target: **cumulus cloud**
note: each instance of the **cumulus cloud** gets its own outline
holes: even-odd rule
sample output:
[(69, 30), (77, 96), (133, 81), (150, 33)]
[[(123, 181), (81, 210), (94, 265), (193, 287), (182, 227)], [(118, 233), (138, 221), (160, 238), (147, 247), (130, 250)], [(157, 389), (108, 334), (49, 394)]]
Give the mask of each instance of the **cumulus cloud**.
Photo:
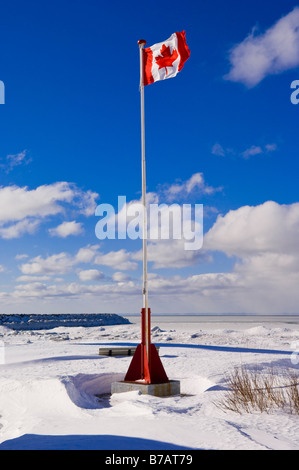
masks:
[(68, 254), (64, 252), (52, 255), (44, 258), (40, 255), (32, 259), (28, 262), (21, 265), (20, 268), (21, 272), (26, 275), (63, 274), (69, 272), (72, 267), (76, 264), (74, 258)]
[[(299, 204), (282, 205), (270, 200), (263, 204), (255, 206), (244, 206), (220, 216), (204, 237), (204, 248), (208, 253), (218, 251), (232, 257), (233, 267), (226, 272), (207, 272), (184, 276), (176, 272), (171, 277), (155, 273), (149, 274), (149, 289), (151, 297), (151, 308), (155, 311), (169, 311), (186, 313), (190, 312), (207, 313), (298, 313), (299, 295), (298, 287), (299, 279)], [(125, 250), (114, 251), (109, 262), (110, 253), (100, 254), (98, 246), (86, 246), (72, 256), (62, 253), (45, 258), (37, 257), (20, 266), (23, 274), (18, 280), (23, 282), (10, 293), (0, 293), (3, 302), (10, 300), (16, 302), (37, 299), (71, 299), (84, 305), (91, 299), (95, 302), (113, 302), (114, 307), (122, 311), (125, 296), (127, 305), (136, 305), (140, 297), (141, 287), (141, 279), (134, 280), (117, 268), (123, 263), (140, 261), (141, 252), (131, 253)], [(149, 257), (157, 268), (178, 268), (188, 266), (201, 262), (199, 255), (204, 256), (203, 252), (186, 252), (165, 240), (165, 244), (149, 245)], [(112, 276), (113, 282), (102, 277), (102, 273), (96, 269), (89, 269), (78, 271), (79, 279), (84, 283), (47, 283), (42, 281), (55, 274), (68, 272), (84, 261), (94, 263), (98, 256), (97, 262), (102, 262), (117, 270)]]
[(106, 266), (122, 271), (129, 271), (138, 269), (138, 264), (134, 261), (132, 259), (133, 254), (124, 249), (116, 251), (111, 251), (107, 253), (97, 255), (94, 261), (95, 264), (100, 265)]
[(47, 281), (51, 279), (51, 276), (43, 275), (45, 276), (23, 275), (21, 276), (20, 276), (15, 280), (18, 282), (32, 282), (32, 281), (36, 282), (43, 281)]
[(98, 245), (91, 246), (89, 245), (79, 249), (75, 256), (65, 252), (58, 253), (44, 257), (40, 255), (35, 257), (20, 265), (19, 268), (24, 275), (50, 275), (65, 274), (71, 271), (73, 267), (82, 263), (89, 263), (93, 261), (97, 253)]
[[(41, 255), (35, 257), (20, 265), (19, 268), (24, 275), (54, 275), (67, 274), (76, 266), (83, 264), (88, 264), (106, 266), (119, 271), (125, 271), (136, 270), (138, 266), (137, 262), (134, 260), (135, 252), (130, 252), (123, 249), (116, 251), (112, 251), (105, 253), (101, 253), (99, 250), (99, 245), (89, 245), (79, 249), (77, 253), (73, 255), (66, 252), (56, 253), (43, 258)], [(81, 280), (87, 276), (98, 276), (99, 271), (93, 269), (82, 271), (78, 275)]]
[(65, 238), (71, 235), (79, 235), (83, 233), (84, 231), (82, 224), (75, 221), (72, 221), (68, 222), (64, 222), (55, 228), (48, 229), (51, 236), (55, 236), (63, 238)]
[(92, 262), (98, 251), (99, 247), (99, 245), (95, 244), (97, 245), (88, 245), (85, 247), (80, 248), (75, 256), (75, 263), (88, 263)]
[[(243, 271), (207, 273), (185, 276), (176, 275), (172, 276), (149, 276), (150, 304), (153, 312), (193, 313), (298, 313), (298, 303), (299, 299), (298, 288), (299, 277), (298, 272), (291, 272), (285, 271), (284, 276), (260, 274), (256, 271), (245, 270)], [(123, 313), (125, 304), (127, 312), (137, 313), (140, 304), (141, 280), (117, 280), (113, 283), (105, 281), (93, 283), (89, 282), (49, 283), (38, 281), (18, 284), (12, 292), (0, 292), (0, 297), (3, 304), (22, 305), (23, 310), (32, 311), (33, 306), (39, 306), (42, 300), (43, 306), (62, 307), (67, 303), (69, 308), (87, 310), (94, 311), (95, 306), (110, 306), (113, 301), (113, 311)]]
[[(148, 262), (152, 264), (152, 269), (177, 269), (194, 266), (199, 263), (209, 261), (211, 258), (203, 250), (185, 250), (184, 243), (184, 239), (178, 240), (158, 240), (154, 242), (149, 242), (148, 247)], [(139, 251), (133, 254), (133, 259), (141, 261), (142, 259), (142, 251)]]
[[(187, 180), (160, 187), (157, 192), (146, 193), (149, 210), (147, 219), (148, 223), (148, 261), (154, 269), (173, 268), (178, 268), (192, 266), (203, 260), (207, 260), (207, 255), (201, 252), (203, 226), (202, 228), (201, 207), (193, 208), (189, 211), (180, 204), (166, 204), (162, 202), (166, 200), (181, 199), (187, 195), (194, 194), (198, 189), (201, 193), (211, 194), (222, 189), (212, 187), (206, 184), (202, 173), (195, 173)], [(126, 271), (135, 270), (139, 267), (136, 261), (142, 262), (142, 250), (133, 253), (123, 249), (106, 253), (99, 253), (94, 262), (99, 265), (108, 266), (119, 271)], [(140, 201), (124, 201), (115, 217), (117, 224), (118, 235), (127, 236), (126, 230), (133, 218), (137, 218), (136, 214), (142, 213), (142, 206)], [(139, 237), (142, 237), (142, 216), (138, 219), (139, 229)]]
[(222, 190), (222, 187), (213, 187), (209, 185), (205, 182), (203, 173), (199, 172), (192, 175), (189, 179), (185, 181), (181, 181), (164, 187), (163, 193), (168, 201), (172, 201), (178, 198), (184, 197), (188, 196), (195, 191), (201, 194), (206, 195), (210, 195)]
[(122, 306), (123, 304), (123, 296), (126, 295), (139, 294), (140, 287), (131, 281), (124, 283), (114, 283), (79, 284), (75, 282), (60, 284), (48, 284), (41, 282), (35, 282), (17, 285), (12, 293), (0, 293), (0, 297), (4, 300), (12, 300), (15, 302), (22, 302), (27, 300), (31, 303), (34, 299), (43, 299), (43, 301), (54, 300), (59, 301), (59, 299), (70, 299), (82, 301), (86, 307), (86, 299), (100, 300), (104, 303), (108, 299), (111, 303), (111, 299), (122, 296)]
[(101, 280), (105, 278), (105, 275), (101, 272), (95, 269), (90, 269), (88, 270), (83, 270), (78, 272), (78, 276), (80, 280), (84, 282), (89, 281), (96, 281)]
[[(90, 191), (83, 191), (74, 184), (66, 182), (58, 182), (52, 184), (39, 186), (35, 189), (30, 189), (27, 187), (12, 186), (0, 187), (0, 235), (4, 238), (15, 238), (19, 237), (25, 233), (34, 233), (37, 229), (40, 223), (47, 218), (65, 213), (70, 207), (78, 213), (88, 216), (94, 213), (96, 205), (95, 199), (99, 196), (95, 193)], [(63, 226), (59, 229), (61, 234), (66, 231), (68, 226)], [(80, 227), (73, 225), (72, 229), (77, 231)], [(67, 229), (72, 230), (69, 225)]]
[(131, 278), (128, 274), (121, 272), (116, 272), (112, 275), (112, 279), (116, 282), (125, 282), (131, 280)]
[(223, 305), (228, 304), (230, 297), (232, 311), (238, 311), (258, 313), (298, 313), (299, 295), (298, 291), (299, 271), (299, 203), (295, 203), (288, 205), (281, 205), (272, 201), (268, 201), (263, 204), (256, 206), (245, 206), (218, 217), (215, 223), (205, 236), (204, 245), (205, 250), (219, 251), (231, 257), (235, 257), (235, 264), (231, 273), (222, 274), (226, 279), (228, 275), (232, 273), (234, 282), (226, 287), (226, 293), (222, 290), (213, 290), (215, 298), (222, 299)]
[(68, 183), (62, 182), (49, 185), (44, 185), (32, 190), (25, 187), (12, 186), (0, 187), (0, 223), (8, 222), (12, 222), (23, 220), (28, 217), (44, 217), (50, 215), (55, 215), (64, 211), (62, 204), (62, 202), (66, 202), (70, 203), (73, 199), (74, 195), (73, 190)]
[(266, 76), (280, 73), (295, 68), (299, 66), (299, 7), (295, 7), (291, 12), (281, 18), (272, 26), (263, 33), (257, 34), (256, 28), (240, 43), (234, 46), (230, 52), (229, 59), (231, 64), (231, 68), (229, 72), (224, 78), (235, 82), (240, 82), (244, 84), (248, 87), (254, 87), (263, 80)]
[(73, 200), (72, 202), (77, 212), (87, 217), (94, 215), (96, 206), (96, 200), (99, 196), (97, 193), (90, 190), (85, 191), (79, 188), (72, 184), (73, 190)]
[(13, 224), (2, 227), (0, 225), (0, 236), (4, 239), (9, 239), (18, 238), (24, 235), (25, 234), (34, 234), (37, 230), (40, 224), (40, 222), (41, 221), (28, 218)]
[(231, 210), (225, 216), (220, 215), (213, 226), (204, 237), (204, 245), (205, 249), (221, 251), (229, 255), (234, 255), (242, 257), (252, 254), (271, 253), (289, 253), (296, 254), (299, 248), (299, 203), (295, 203), (290, 205), (281, 205), (273, 201), (268, 201), (263, 204), (256, 206), (244, 206), (236, 210)]

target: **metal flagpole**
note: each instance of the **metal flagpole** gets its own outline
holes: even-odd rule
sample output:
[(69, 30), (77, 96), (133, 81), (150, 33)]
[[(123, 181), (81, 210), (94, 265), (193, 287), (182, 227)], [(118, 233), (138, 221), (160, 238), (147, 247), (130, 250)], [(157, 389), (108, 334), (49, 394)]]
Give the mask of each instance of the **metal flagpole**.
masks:
[(146, 194), (146, 176), (145, 153), (145, 126), (144, 103), (144, 81), (145, 77), (144, 60), (148, 50), (143, 51), (146, 43), (144, 39), (138, 41), (140, 57), (140, 87), (141, 109), (141, 142), (142, 164), (142, 195), (143, 217), (143, 287), (142, 291), (143, 301), (143, 306), (141, 310), (141, 342), (137, 347), (122, 385), (130, 382), (129, 388), (122, 388), (122, 390), (131, 390), (132, 382), (143, 387), (159, 385), (160, 386), (152, 389), (144, 388), (145, 393), (162, 395), (174, 394), (174, 382), (176, 382), (176, 387), (175, 392), (179, 394), (179, 382), (174, 381), (170, 382), (167, 376), (155, 345), (151, 343), (151, 310), (148, 306), (148, 284), (147, 261), (147, 217)]
[(143, 297), (143, 307), (145, 310), (145, 328), (144, 335), (148, 362), (150, 357), (150, 323), (148, 303), (148, 291), (147, 268), (147, 218), (146, 195), (146, 175), (145, 152), (145, 128), (144, 105), (144, 79), (143, 72), (144, 74), (143, 57), (143, 49), (146, 41), (142, 39), (138, 41), (140, 56), (140, 87), (141, 109), (141, 142), (142, 164), (142, 193), (143, 215), (143, 291), (142, 289)]
[(141, 343), (137, 347), (124, 380), (124, 382), (135, 382), (143, 381), (147, 384), (168, 384), (169, 382), (155, 345), (151, 343), (151, 310), (148, 306), (148, 291), (147, 258), (147, 218), (146, 195), (146, 177), (145, 154), (145, 130), (144, 107), (144, 46), (147, 42), (142, 39), (138, 41), (140, 56), (140, 85), (141, 107), (141, 140), (142, 162), (142, 194), (143, 216), (143, 288), (142, 292), (143, 298), (143, 306), (141, 310)]

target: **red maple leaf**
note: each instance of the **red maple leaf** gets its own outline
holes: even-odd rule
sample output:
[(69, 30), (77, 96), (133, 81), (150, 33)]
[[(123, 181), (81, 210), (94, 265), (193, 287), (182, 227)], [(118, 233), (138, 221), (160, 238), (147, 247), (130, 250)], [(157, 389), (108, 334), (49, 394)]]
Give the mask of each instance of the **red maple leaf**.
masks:
[(166, 76), (167, 74), (167, 67), (173, 67), (173, 63), (178, 57), (178, 53), (176, 49), (173, 49), (173, 52), (171, 53), (169, 45), (167, 48), (164, 43), (160, 51), (160, 55), (155, 58), (157, 65), (158, 63), (159, 69), (165, 68), (166, 72)]

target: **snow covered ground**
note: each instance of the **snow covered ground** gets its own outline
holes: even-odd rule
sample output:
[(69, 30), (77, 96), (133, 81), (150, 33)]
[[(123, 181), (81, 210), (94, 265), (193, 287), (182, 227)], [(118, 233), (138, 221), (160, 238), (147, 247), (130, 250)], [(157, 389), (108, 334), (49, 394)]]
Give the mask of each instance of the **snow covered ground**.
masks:
[(235, 319), (229, 323), (221, 321), (203, 322), (161, 317), (152, 317), (152, 341), (160, 346), (160, 356), (169, 378), (181, 380), (181, 395), (161, 398), (143, 395), (133, 392), (110, 395), (111, 383), (123, 379), (131, 361), (131, 357), (111, 357), (98, 355), (99, 347), (107, 345), (134, 345), (140, 343), (140, 324), (136, 318), (131, 318), (132, 324), (109, 325), (97, 327), (63, 326), (50, 329), (15, 331), (0, 325), (0, 450), (9, 449), (96, 449), (113, 450), (126, 449), (175, 450), (185, 449), (280, 450), (299, 450), (299, 415), (288, 415), (286, 411), (274, 411), (270, 414), (256, 412), (242, 415), (221, 410), (215, 404), (226, 392), (225, 374), (236, 366), (244, 366), (261, 370), (273, 367), (278, 373), (286, 369), (298, 370), (299, 336), (299, 322), (262, 322), (257, 319), (249, 323)]

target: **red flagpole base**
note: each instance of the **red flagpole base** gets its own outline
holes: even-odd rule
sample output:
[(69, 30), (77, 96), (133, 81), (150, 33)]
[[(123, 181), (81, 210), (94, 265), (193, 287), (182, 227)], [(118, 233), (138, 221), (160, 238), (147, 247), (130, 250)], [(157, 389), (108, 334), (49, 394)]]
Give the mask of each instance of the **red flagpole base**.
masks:
[(142, 342), (137, 347), (126, 375), (124, 381), (129, 382), (142, 381), (147, 384), (155, 384), (164, 383), (169, 381), (163, 366), (155, 345), (150, 343), (150, 324), (148, 334), (149, 354), (149, 357), (147, 357), (145, 326), (145, 308), (143, 308), (141, 312), (142, 334)]
[(124, 381), (127, 382), (143, 381), (148, 384), (156, 384), (168, 382), (169, 380), (167, 376), (156, 348), (152, 343), (150, 346), (150, 361), (147, 360), (147, 356), (145, 346), (140, 343), (137, 347), (126, 375)]

